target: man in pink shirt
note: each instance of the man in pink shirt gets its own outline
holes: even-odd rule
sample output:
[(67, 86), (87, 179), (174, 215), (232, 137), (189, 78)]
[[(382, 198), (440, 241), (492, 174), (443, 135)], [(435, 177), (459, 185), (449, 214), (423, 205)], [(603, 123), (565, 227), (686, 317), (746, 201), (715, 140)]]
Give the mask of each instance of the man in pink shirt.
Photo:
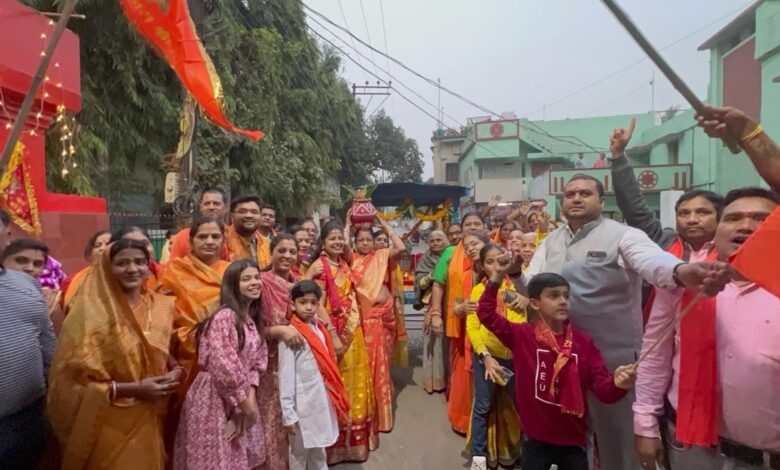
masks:
[[(780, 410), (775, 396), (780, 387), (780, 299), (735, 273), (733, 280), (713, 301), (701, 301), (676, 328), (674, 337), (662, 338), (667, 327), (680, 312), (680, 305), (686, 302), (682, 289), (658, 291), (643, 339), (643, 351), (662, 341), (639, 366), (634, 409), (635, 449), (644, 468), (652, 469), (663, 460), (659, 418), (668, 420), (667, 438), (670, 464), (674, 470), (722, 469), (780, 469)], [(780, 203), (780, 195), (761, 188), (744, 188), (729, 192), (714, 240), (719, 259), (726, 261)], [(698, 339), (709, 335), (712, 341), (702, 343)], [(702, 387), (708, 380), (712, 381), (711, 388)]]

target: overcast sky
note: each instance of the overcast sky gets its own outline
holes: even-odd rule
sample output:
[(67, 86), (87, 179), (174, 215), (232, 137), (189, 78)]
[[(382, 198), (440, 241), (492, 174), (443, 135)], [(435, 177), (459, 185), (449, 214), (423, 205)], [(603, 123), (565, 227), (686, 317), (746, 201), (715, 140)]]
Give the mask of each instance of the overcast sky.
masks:
[[(342, 26), (346, 26), (358, 37), (384, 52), (382, 10), (389, 54), (424, 76), (441, 80), (442, 85), (495, 112), (512, 111), (521, 117), (555, 119), (646, 112), (651, 109), (651, 80), (654, 68), (647, 60), (614, 74), (646, 56), (598, 0), (377, 0), (303, 0), (306, 4)], [(618, 0), (657, 48), (665, 48), (662, 54), (700, 97), (706, 98), (709, 73), (709, 53), (697, 51), (698, 46), (753, 2), (748, 0)], [(395, 93), (381, 106), (409, 136), (417, 140), (425, 163), (424, 179), (432, 175), (430, 138), (437, 122)], [(436, 88), (391, 62), (388, 70), (399, 79), (393, 82), (399, 91), (435, 117), (438, 92)], [(443, 119), (445, 127), (457, 127), (469, 117), (486, 115), (482, 111), (442, 91), (441, 105), (448, 116)], [(659, 111), (675, 104), (689, 107), (663, 76), (656, 70), (654, 108)], [(326, 23), (327, 27), (349, 42), (348, 47), (309, 19), (310, 25), (385, 80), (390, 77), (355, 52), (347, 36)], [(375, 80), (346, 57), (343, 61), (342, 76), (351, 83)], [(360, 97), (368, 115), (373, 112), (383, 97)], [(388, 69), (387, 59), (378, 54), (373, 54), (378, 67)], [(429, 105), (397, 82), (402, 82), (435, 106)], [(372, 52), (355, 41), (360, 52), (372, 59)], [(579, 92), (600, 79), (598, 84)]]

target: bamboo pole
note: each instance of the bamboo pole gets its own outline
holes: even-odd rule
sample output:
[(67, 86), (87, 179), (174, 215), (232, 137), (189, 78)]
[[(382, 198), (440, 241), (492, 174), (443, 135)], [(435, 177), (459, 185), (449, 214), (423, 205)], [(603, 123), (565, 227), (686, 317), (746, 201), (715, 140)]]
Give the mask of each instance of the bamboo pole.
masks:
[(0, 174), (4, 173), (6, 164), (20, 136), (26, 121), (27, 115), (32, 107), (34, 101), (39, 87), (44, 78), (50, 62), (59, 41), (66, 28), (68, 21), (72, 15), (78, 0), (66, 0), (65, 4), (40, 63), (22, 103), (0, 159)]
[(636, 370), (641, 362), (653, 351), (672, 334), (673, 334), (676, 329), (677, 324), (685, 317), (698, 302), (704, 298), (704, 293), (699, 292), (692, 300), (682, 311), (678, 317), (674, 318), (671, 323), (664, 328), (666, 328), (660, 338), (654, 343), (638, 358), (634, 364), (634, 369)]
[[(666, 77), (674, 87), (686, 100), (694, 109), (698, 114), (706, 117), (709, 115), (704, 105), (695, 94), (675, 71), (671, 67), (655, 48), (651, 44), (631, 19), (614, 0), (601, 0), (623, 26), (644, 52), (648, 55), (651, 60)], [(732, 153), (737, 154), (742, 151), (737, 141), (733, 138), (724, 139), (724, 141)]]

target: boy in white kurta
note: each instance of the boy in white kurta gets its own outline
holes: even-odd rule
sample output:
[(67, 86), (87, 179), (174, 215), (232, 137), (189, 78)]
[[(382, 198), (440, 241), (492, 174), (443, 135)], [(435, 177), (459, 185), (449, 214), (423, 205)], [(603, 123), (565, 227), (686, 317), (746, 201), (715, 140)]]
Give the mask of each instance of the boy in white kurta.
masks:
[(293, 317), (290, 324), (297, 329), (306, 340), (304, 346), (296, 350), (290, 349), (281, 341), (278, 350), (280, 399), (284, 424), (290, 436), (290, 470), (318, 470), (327, 469), (326, 448), (335, 443), (339, 435), (338, 412), (348, 412), (349, 407), (340, 377), (331, 339), (326, 327), (316, 316), (322, 294), (321, 289), (313, 281), (301, 281), (291, 289)]

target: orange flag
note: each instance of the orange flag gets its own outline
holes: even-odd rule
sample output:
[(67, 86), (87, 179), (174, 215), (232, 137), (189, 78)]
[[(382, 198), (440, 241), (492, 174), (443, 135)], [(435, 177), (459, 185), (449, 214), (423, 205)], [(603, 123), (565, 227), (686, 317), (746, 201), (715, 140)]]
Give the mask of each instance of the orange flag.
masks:
[(129, 21), (138, 32), (157, 49), (174, 71), (190, 94), (195, 98), (209, 120), (230, 131), (244, 134), (256, 141), (263, 137), (264, 133), (258, 130), (251, 131), (236, 127), (226, 116), (221, 83), (213, 64), (198, 36), (188, 10), (187, 0), (120, 0), (121, 5)]
[(780, 277), (777, 271), (777, 267), (780, 263), (780, 206), (778, 206), (760, 226), (729, 259), (732, 267), (745, 277), (780, 298)]
[(0, 206), (6, 209), (15, 223), (24, 230), (36, 236), (40, 236), (42, 231), (34, 190), (30, 177), (29, 166), (24, 158), (24, 146), (21, 142), (17, 142), (12, 153), (6, 170), (0, 179)]

